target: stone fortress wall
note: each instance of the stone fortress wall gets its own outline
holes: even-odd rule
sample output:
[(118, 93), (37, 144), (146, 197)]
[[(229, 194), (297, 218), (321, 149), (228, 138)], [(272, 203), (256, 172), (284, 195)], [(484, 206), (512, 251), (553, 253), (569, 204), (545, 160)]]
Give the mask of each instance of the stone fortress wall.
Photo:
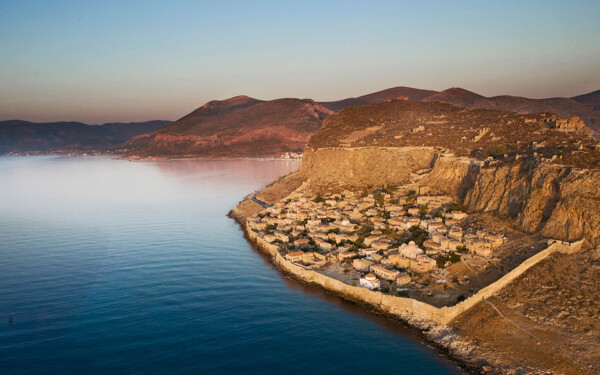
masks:
[[(397, 315), (406, 319), (413, 318), (446, 324), (476, 304), (492, 296), (532, 267), (555, 252), (570, 253), (580, 250), (584, 239), (593, 243), (599, 242), (600, 224), (600, 192), (597, 188), (600, 183), (600, 172), (553, 164), (542, 161), (528, 166), (518, 163), (494, 165), (487, 165), (482, 161), (466, 157), (457, 157), (443, 150), (430, 147), (370, 147), (306, 149), (301, 169), (298, 173), (305, 181), (302, 188), (337, 187), (395, 184), (414, 184), (432, 187), (432, 192), (443, 193), (459, 198), (471, 212), (491, 212), (505, 218), (529, 232), (539, 232), (548, 238), (559, 239), (496, 281), (454, 306), (439, 308), (413, 299), (387, 295), (380, 292), (352, 286), (289, 262), (278, 253), (276, 245), (269, 244), (252, 231), (246, 231), (251, 240), (271, 256), (280, 267), (303, 281), (317, 284), (348, 299), (366, 302), (384, 312)], [(416, 175), (415, 172), (428, 169), (428, 173)]]
[(248, 237), (262, 250), (270, 255), (275, 263), (283, 269), (303, 281), (319, 285), (325, 289), (336, 293), (347, 299), (364, 302), (369, 304), (383, 312), (399, 316), (404, 319), (410, 318), (444, 324), (448, 323), (461, 314), (478, 303), (492, 296), (532, 267), (555, 252), (566, 253), (572, 253), (580, 250), (584, 240), (572, 243), (557, 241), (553, 242), (549, 247), (529, 258), (517, 267), (495, 282), (489, 285), (463, 301), (453, 306), (439, 308), (413, 299), (388, 295), (361, 287), (352, 286), (314, 271), (306, 269), (285, 259), (279, 252), (277, 246), (269, 243), (259, 237), (257, 233), (250, 230), (246, 230)]

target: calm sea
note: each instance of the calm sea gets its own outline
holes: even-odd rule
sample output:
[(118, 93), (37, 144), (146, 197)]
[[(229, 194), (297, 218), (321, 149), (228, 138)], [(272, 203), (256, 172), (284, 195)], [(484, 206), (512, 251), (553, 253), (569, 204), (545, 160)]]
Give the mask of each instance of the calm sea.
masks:
[(135, 163), (103, 157), (0, 157), (0, 374), (162, 373), (205, 374), (361, 374), (453, 374), (461, 372), (436, 352), (419, 342), (411, 331), (387, 319), (368, 314), (360, 308), (321, 291), (284, 278), (246, 242), (239, 227), (225, 216), (245, 195), (298, 168), (298, 161), (186, 161)]

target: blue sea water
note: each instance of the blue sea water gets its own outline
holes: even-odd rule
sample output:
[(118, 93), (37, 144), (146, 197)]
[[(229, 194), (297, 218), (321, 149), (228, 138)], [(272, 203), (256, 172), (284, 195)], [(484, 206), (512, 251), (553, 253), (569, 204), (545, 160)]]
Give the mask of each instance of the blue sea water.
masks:
[(167, 374), (347, 374), (370, 373), (397, 374), (461, 374), (456, 366), (419, 341), (413, 331), (313, 287), (307, 287), (282, 276), (246, 242), (239, 227), (226, 215), (245, 195), (298, 168), (297, 161), (214, 160), (137, 163), (103, 157), (0, 157), (0, 374)]

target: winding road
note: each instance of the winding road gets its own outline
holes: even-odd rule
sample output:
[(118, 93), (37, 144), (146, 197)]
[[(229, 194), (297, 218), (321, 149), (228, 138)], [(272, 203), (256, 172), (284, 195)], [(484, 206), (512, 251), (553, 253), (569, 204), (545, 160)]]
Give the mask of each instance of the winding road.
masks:
[(260, 200), (256, 197), (256, 193), (255, 192), (252, 196), (252, 201), (258, 204), (264, 209), (264, 208), (268, 208), (269, 206), (270, 205), (265, 202)]

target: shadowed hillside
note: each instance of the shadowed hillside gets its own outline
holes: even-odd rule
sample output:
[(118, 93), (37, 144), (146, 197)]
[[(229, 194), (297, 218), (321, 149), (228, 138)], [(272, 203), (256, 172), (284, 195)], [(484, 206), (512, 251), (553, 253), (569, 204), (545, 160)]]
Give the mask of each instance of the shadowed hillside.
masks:
[(414, 101), (420, 101), (428, 97), (437, 93), (437, 91), (419, 89), (407, 87), (396, 87), (354, 98), (349, 98), (341, 100), (329, 102), (319, 102), (324, 106), (336, 112), (340, 110), (348, 107), (369, 104), (374, 104), (383, 102), (387, 100), (402, 97), (406, 97)]
[(271, 101), (262, 101), (244, 96), (239, 96), (222, 101), (212, 101), (208, 103), (163, 129), (136, 137), (124, 146), (130, 149), (128, 156), (146, 157), (150, 156), (179, 157), (277, 157), (286, 152), (301, 152), (309, 137), (320, 128), (322, 120), (334, 112), (309, 99), (279, 99)]
[(596, 111), (600, 111), (600, 90), (598, 90), (593, 92), (586, 94), (574, 97), (572, 99), (586, 106), (591, 109)]
[(134, 123), (109, 123), (101, 125), (89, 125), (78, 122), (68, 122), (36, 123), (18, 120), (10, 120), (8, 121), (0, 121), (0, 154), (15, 153), (37, 153), (95, 151), (104, 152), (134, 136), (154, 130), (170, 123), (170, 121), (163, 121), (159, 120)]

